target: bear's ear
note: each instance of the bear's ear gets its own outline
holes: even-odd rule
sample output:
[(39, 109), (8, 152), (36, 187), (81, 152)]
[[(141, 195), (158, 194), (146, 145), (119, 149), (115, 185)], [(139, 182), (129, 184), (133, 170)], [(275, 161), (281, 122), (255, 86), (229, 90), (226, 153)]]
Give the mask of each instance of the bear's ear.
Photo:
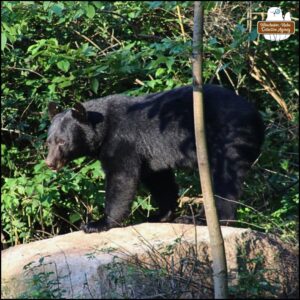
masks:
[(61, 112), (61, 111), (58, 106), (55, 102), (49, 102), (48, 107), (48, 114), (51, 121), (55, 115)]
[(85, 123), (86, 123), (88, 119), (87, 117), (87, 113), (83, 105), (79, 103), (76, 103), (72, 109), (71, 112), (72, 112), (72, 116), (80, 122)]

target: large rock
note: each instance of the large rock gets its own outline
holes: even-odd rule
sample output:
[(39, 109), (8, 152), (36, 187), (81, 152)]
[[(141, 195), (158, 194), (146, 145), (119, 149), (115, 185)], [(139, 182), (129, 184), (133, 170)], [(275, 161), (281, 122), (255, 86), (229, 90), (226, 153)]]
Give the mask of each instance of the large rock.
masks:
[[(203, 298), (212, 297), (212, 286), (211, 261), (209, 247), (209, 237), (207, 227), (182, 224), (154, 223), (145, 223), (139, 225), (112, 229), (106, 232), (90, 234), (77, 232), (13, 247), (2, 251), (2, 290), (2, 298), (15, 298), (23, 294), (23, 297), (44, 297), (53, 295), (59, 298)], [(278, 297), (297, 297), (298, 285), (298, 257), (279, 241), (274, 238), (258, 232), (240, 228), (222, 227), (225, 244), (231, 295), (237, 297), (253, 296)]]

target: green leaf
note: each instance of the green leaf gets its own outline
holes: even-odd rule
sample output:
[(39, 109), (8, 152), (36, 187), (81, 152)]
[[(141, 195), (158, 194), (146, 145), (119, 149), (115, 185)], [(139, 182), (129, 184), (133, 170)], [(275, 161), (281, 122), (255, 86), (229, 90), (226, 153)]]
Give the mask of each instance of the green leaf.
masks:
[(147, 86), (152, 87), (150, 88), (154, 88), (156, 84), (156, 81), (154, 80), (150, 80), (152, 81), (147, 81)]
[(95, 9), (93, 5), (88, 5), (86, 9), (86, 14), (88, 18), (93, 18), (95, 14)]
[(283, 160), (280, 164), (282, 168), (286, 171), (288, 170), (289, 165), (289, 161), (285, 159), (286, 160)]
[(174, 63), (174, 58), (173, 57), (169, 57), (166, 61), (166, 65), (167, 65), (169, 71), (172, 70), (172, 66)]
[(37, 184), (36, 187), (36, 191), (40, 194), (42, 195), (44, 192), (44, 186), (41, 184)]
[(162, 2), (164, 1), (152, 1), (148, 3), (149, 8), (154, 9), (155, 9), (161, 6), (163, 3)]
[(1, 33), (1, 50), (3, 51), (6, 45), (7, 41), (7, 37), (5, 33)]
[(34, 2), (36, 1), (20, 1), (20, 3), (24, 4), (22, 5), (27, 5), (25, 6), (36, 4)]
[(218, 43), (217, 39), (215, 38), (210, 38), (209, 40), (209, 44), (212, 45), (214, 45)]
[(165, 73), (165, 69), (161, 68), (158, 68), (155, 74), (156, 77), (158, 77), (164, 73)]
[(49, 9), (51, 6), (52, 5), (54, 4), (50, 2), (52, 1), (43, 1), (43, 8), (45, 11)]
[(251, 31), (248, 36), (248, 40), (251, 41), (255, 40), (257, 37), (258, 36), (257, 29), (255, 29)]
[(50, 92), (51, 93), (55, 93), (56, 85), (54, 84), (50, 84), (48, 87), (48, 88)]
[(81, 219), (80, 214), (76, 213), (74, 213), (70, 215), (69, 219), (72, 224)]
[(103, 73), (104, 73), (104, 71), (108, 69), (108, 66), (99, 66), (101, 67), (97, 67), (93, 75), (95, 76), (100, 74)]
[(57, 65), (59, 69), (65, 72), (67, 72), (69, 69), (70, 65), (69, 61), (65, 60), (58, 62)]
[(74, 20), (80, 17), (84, 14), (84, 10), (80, 9), (79, 10), (78, 9), (73, 17)]
[(243, 33), (247, 30), (245, 28), (244, 25), (241, 24), (237, 24), (235, 29), (240, 32)]
[(4, 4), (6, 8), (7, 7), (11, 12), (13, 12), (12, 8), (12, 4), (7, 2)]
[(72, 81), (68, 80), (67, 80), (63, 82), (58, 85), (60, 88), (64, 88), (72, 85)]
[(101, 8), (101, 9), (105, 8), (105, 6), (103, 2), (101, 1), (93, 1), (93, 3), (97, 8)]
[(91, 84), (92, 91), (96, 94), (97, 94), (99, 86), (99, 83), (98, 79), (94, 78), (93, 77)]
[(60, 83), (66, 80), (66, 77), (62, 76), (63, 77), (54, 77), (52, 80), (53, 83)]
[(175, 84), (173, 79), (168, 79), (166, 82), (166, 83), (169, 88), (173, 88)]
[(54, 5), (51, 7), (51, 9), (54, 13), (55, 14), (59, 16), (63, 15), (62, 14), (62, 9), (63, 11), (64, 7), (63, 3), (58, 3)]

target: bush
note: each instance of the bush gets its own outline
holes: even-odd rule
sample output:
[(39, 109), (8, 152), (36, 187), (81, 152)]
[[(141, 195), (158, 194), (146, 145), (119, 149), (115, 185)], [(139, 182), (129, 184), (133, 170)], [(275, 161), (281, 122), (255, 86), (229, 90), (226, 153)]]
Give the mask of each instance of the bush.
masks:
[[(68, 108), (75, 102), (116, 93), (135, 95), (165, 90), (191, 83), (191, 47), (193, 8), (192, 2), (162, 1), (143, 2), (117, 1), (113, 2), (103, 1), (3, 1), (1, 10), (2, 90), (2, 130), (2, 227), (7, 240), (11, 245), (25, 242), (51, 235), (77, 230), (80, 223), (90, 215), (100, 217), (103, 212), (104, 191), (104, 176), (99, 163), (91, 161), (81, 169), (82, 159), (75, 162), (57, 174), (46, 169), (44, 162), (45, 152), (44, 143), (49, 122), (46, 111), (47, 103), (53, 100)], [(272, 44), (257, 35), (255, 25), (260, 18), (258, 14), (253, 14), (252, 29), (246, 21), (246, 11), (256, 12), (267, 11), (270, 3), (261, 1), (256, 3), (241, 2), (237, 5), (229, 2), (210, 2), (206, 4), (204, 75), (205, 81), (224, 85), (253, 100), (262, 113), (267, 126), (266, 139), (262, 154), (249, 176), (241, 202), (244, 206), (239, 210), (239, 223), (266, 231), (278, 232), (295, 243), (298, 202), (298, 144), (297, 137), (298, 109), (297, 105), (298, 89), (298, 41), (295, 34), (283, 43)], [(153, 210), (148, 193), (141, 190), (132, 207), (132, 214), (128, 222), (142, 221)], [(184, 193), (188, 196), (198, 195), (197, 177), (179, 173), (177, 177)], [(298, 17), (297, 1), (280, 2), (282, 10), (291, 12), (292, 16)], [(282, 100), (279, 105), (273, 97), (262, 89), (262, 85), (270, 85)], [(258, 79), (253, 76), (254, 66), (261, 72)], [(177, 213), (185, 214), (184, 207)], [(289, 111), (283, 109), (283, 102)]]

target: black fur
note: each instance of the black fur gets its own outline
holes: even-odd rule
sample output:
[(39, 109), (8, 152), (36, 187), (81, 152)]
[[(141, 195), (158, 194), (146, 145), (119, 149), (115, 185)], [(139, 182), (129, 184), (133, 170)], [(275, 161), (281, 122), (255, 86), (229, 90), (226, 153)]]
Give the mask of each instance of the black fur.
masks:
[[(70, 160), (82, 156), (91, 156), (101, 160), (106, 176), (106, 191), (105, 218), (97, 222), (90, 222), (82, 227), (85, 232), (97, 232), (120, 225), (123, 219), (127, 216), (139, 182), (141, 182), (148, 188), (160, 208), (159, 219), (166, 221), (170, 219), (175, 208), (178, 195), (178, 188), (175, 182), (174, 170), (178, 168), (197, 168), (194, 133), (192, 87), (188, 86), (165, 92), (138, 97), (130, 97), (122, 95), (115, 95), (78, 104), (72, 109), (57, 114), (57, 106), (49, 104), (49, 115), (54, 116), (48, 134), (49, 153), (46, 162), (50, 168), (57, 170)], [(215, 194), (221, 197), (217, 202), (219, 218), (223, 220), (231, 220), (235, 219), (236, 203), (220, 200), (224, 198), (237, 201), (239, 197), (241, 185), (247, 171), (258, 156), (264, 135), (264, 127), (260, 116), (250, 103), (226, 89), (212, 85), (204, 85), (205, 117), (208, 147), (213, 178)]]

